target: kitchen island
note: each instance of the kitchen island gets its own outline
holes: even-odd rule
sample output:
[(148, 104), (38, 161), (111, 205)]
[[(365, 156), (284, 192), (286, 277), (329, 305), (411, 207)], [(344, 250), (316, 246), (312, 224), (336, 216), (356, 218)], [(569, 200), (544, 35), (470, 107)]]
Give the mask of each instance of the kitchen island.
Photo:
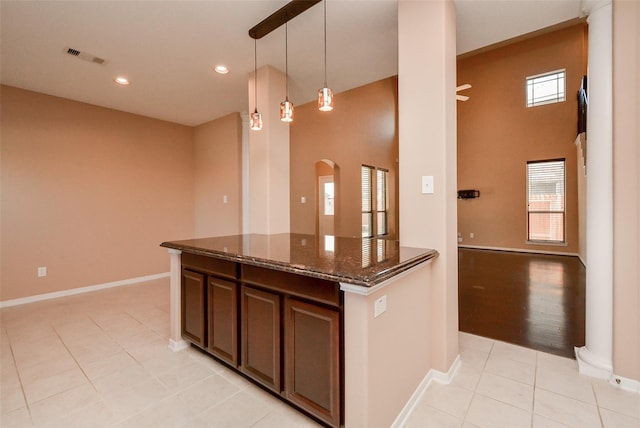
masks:
[[(176, 351), (193, 344), (295, 406), (330, 426), (349, 426), (392, 425), (430, 369), (423, 354), (428, 352), (427, 316), (430, 276), (429, 263), (439, 255), (435, 250), (401, 247), (397, 241), (294, 234), (261, 235), (251, 234), (164, 242), (171, 255), (171, 330), (170, 347)], [(426, 337), (415, 337), (416, 331)]]

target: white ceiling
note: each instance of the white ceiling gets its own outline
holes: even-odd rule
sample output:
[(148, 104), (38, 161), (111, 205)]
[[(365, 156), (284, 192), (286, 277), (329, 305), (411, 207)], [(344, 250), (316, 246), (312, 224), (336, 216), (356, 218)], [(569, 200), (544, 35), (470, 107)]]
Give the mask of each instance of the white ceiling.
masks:
[[(1, 80), (3, 84), (183, 124), (197, 125), (233, 112), (248, 110), (247, 79), (253, 68), (253, 42), (247, 30), (285, 4), (285, 0), (147, 1), (2, 1), (0, 7), (1, 29)], [(329, 86), (339, 92), (397, 74), (397, 0), (327, 0), (327, 62)], [(458, 14), (457, 27), (458, 55), (580, 16), (580, 0), (455, 0)], [(323, 81), (323, 63), (322, 2), (289, 22), (289, 72), (290, 98), (296, 105), (311, 101)], [(281, 27), (258, 41), (258, 66), (269, 64), (284, 71), (284, 28)], [(65, 53), (69, 47), (106, 59), (103, 65), (83, 61)], [(111, 80), (117, 75), (124, 75), (133, 82), (129, 87), (119, 87)], [(223, 76), (213, 72), (214, 65), (226, 64), (232, 72)]]

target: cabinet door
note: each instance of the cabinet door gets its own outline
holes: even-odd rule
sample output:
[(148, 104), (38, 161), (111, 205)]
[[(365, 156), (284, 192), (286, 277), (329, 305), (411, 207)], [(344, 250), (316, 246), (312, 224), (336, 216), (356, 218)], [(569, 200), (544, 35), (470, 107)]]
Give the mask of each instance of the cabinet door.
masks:
[(285, 362), (284, 366), (285, 394), (287, 399), (315, 415), (332, 426), (340, 426), (340, 405), (341, 401), (340, 366), (339, 312), (293, 299), (287, 298), (285, 302), (284, 318)]
[(238, 351), (237, 332), (238, 328), (237, 307), (237, 285), (236, 283), (212, 277), (209, 277), (208, 284), (208, 297), (209, 301), (208, 310), (208, 330), (209, 334), (208, 341), (208, 349), (211, 353), (224, 360), (233, 366), (237, 366), (238, 360)]
[(280, 367), (281, 363), (280, 348), (280, 299), (279, 295), (259, 290), (245, 286), (241, 286), (241, 370), (267, 387), (279, 393), (281, 383), (280, 378), (281, 374)]
[(205, 340), (206, 336), (205, 311), (205, 306), (206, 302), (205, 295), (205, 275), (185, 269), (182, 271), (181, 294), (181, 300), (182, 304), (181, 311), (182, 337), (202, 347), (206, 346)]

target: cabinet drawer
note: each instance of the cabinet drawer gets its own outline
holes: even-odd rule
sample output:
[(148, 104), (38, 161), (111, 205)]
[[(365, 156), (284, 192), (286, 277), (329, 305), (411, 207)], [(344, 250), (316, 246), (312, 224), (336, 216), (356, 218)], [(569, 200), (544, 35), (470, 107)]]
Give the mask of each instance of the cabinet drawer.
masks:
[(340, 296), (339, 283), (329, 281), (275, 270), (248, 265), (242, 265), (241, 279), (244, 283), (256, 285), (282, 293), (315, 301), (337, 307), (340, 307)]
[(187, 253), (183, 253), (181, 261), (183, 266), (184, 267), (201, 272), (214, 275), (225, 278), (233, 279), (237, 279), (238, 265), (235, 263), (230, 261), (217, 259), (216, 258)]

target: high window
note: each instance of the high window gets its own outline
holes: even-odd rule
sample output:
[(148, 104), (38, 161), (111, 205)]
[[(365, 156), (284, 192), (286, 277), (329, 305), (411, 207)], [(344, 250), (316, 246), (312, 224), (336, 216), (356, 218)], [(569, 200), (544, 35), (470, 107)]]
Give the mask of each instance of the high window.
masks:
[(532, 107), (545, 104), (561, 102), (565, 101), (565, 69), (552, 72), (526, 77), (527, 101), (527, 107)]
[(527, 196), (528, 218), (528, 240), (532, 242), (555, 243), (565, 243), (565, 159), (558, 160), (534, 161), (527, 163)]
[(362, 237), (366, 237), (381, 236), (387, 234), (387, 228), (388, 208), (389, 204), (388, 197), (388, 171), (384, 169), (372, 167), (373, 166), (362, 165), (361, 170), (362, 192)]

